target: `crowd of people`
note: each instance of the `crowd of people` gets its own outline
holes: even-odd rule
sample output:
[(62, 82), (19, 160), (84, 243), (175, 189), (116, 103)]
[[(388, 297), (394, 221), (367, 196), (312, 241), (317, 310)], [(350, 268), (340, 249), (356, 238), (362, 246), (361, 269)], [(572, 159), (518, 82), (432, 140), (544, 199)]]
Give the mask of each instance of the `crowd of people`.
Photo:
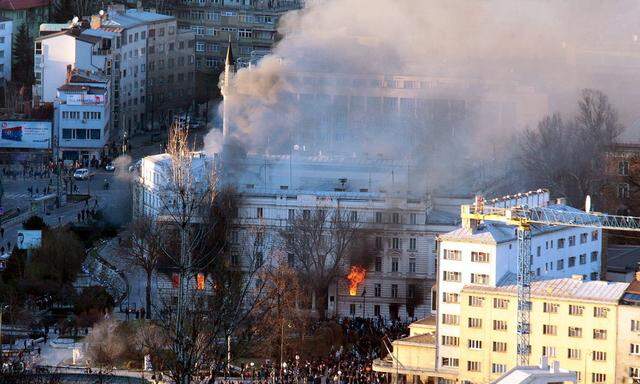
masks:
[[(337, 321), (343, 333), (343, 345), (333, 348), (327, 356), (320, 358), (307, 358), (297, 355), (288, 358), (282, 363), (268, 360), (262, 363), (251, 363), (243, 364), (240, 368), (240, 376), (232, 379), (222, 379), (214, 374), (202, 382), (213, 384), (226, 384), (244, 382), (289, 384), (308, 383), (318, 384), (325, 383), (353, 384), (370, 383), (387, 383), (389, 379), (386, 374), (373, 371), (372, 366), (373, 360), (384, 356), (388, 353), (387, 346), (390, 346), (390, 342), (408, 333), (408, 323), (396, 321), (392, 322), (379, 319), (347, 318)], [(220, 372), (224, 372), (224, 361), (212, 370)], [(318, 328), (318, 324), (311, 328)]]

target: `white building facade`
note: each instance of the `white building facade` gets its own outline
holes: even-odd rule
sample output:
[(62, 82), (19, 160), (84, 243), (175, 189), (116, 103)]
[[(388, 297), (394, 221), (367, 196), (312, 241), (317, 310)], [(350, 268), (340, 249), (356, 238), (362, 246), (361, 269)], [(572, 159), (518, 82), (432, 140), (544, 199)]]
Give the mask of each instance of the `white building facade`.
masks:
[[(413, 195), (404, 188), (407, 182), (406, 165), (377, 160), (314, 158), (295, 154), (291, 156), (248, 156), (233, 165), (233, 171), (221, 173), (231, 180), (240, 197), (237, 221), (236, 247), (241, 250), (238, 261), (244, 266), (254, 262), (267, 263), (274, 259), (271, 255), (287, 253), (280, 233), (290, 224), (292, 219), (319, 209), (331, 211), (340, 210), (357, 222), (359, 227), (367, 229), (375, 248), (375, 256), (366, 267), (365, 281), (357, 287), (356, 295), (351, 295), (346, 277), (349, 266), (344, 264), (344, 277), (338, 277), (327, 293), (327, 313), (341, 317), (360, 317), (410, 320), (428, 316), (432, 310), (432, 290), (436, 277), (436, 262), (435, 241), (437, 235), (452, 230), (457, 224), (457, 216), (436, 209), (427, 195)], [(167, 155), (157, 155), (142, 159), (139, 179), (134, 182), (134, 214), (158, 215), (164, 205), (160, 194), (167, 190), (161, 186), (166, 179), (161, 162), (170, 161)], [(204, 168), (199, 157), (194, 163), (198, 169), (198, 178), (204, 180), (208, 173), (202, 170), (216, 166), (217, 158), (204, 161)], [(255, 247), (255, 233), (262, 233), (260, 243)], [(286, 254), (287, 263), (295, 263), (295, 256)]]
[(12, 67), (12, 51), (13, 31), (13, 22), (11, 19), (4, 17), (0, 17), (0, 73), (1, 79), (4, 83), (11, 81)]
[(110, 115), (111, 109), (109, 92), (110, 82), (106, 77), (79, 70), (76, 70), (69, 74), (67, 83), (58, 88), (57, 96), (54, 105), (54, 140), (58, 140), (59, 148), (58, 158), (69, 161), (77, 160), (86, 165), (91, 164), (95, 166), (104, 156), (109, 138)]
[[(437, 368), (445, 370), (458, 370), (457, 363), (460, 359), (458, 346), (461, 326), (460, 309), (461, 291), (465, 285), (481, 285), (494, 287), (498, 285), (501, 279), (510, 273), (517, 274), (517, 261), (518, 247), (515, 228), (500, 224), (484, 222), (474, 226), (462, 227), (448, 233), (438, 236), (438, 273), (437, 294), (438, 300), (437, 311), (438, 315), (437, 320), (438, 337), (437, 344)], [(601, 253), (602, 249), (602, 230), (589, 228), (532, 226), (531, 233), (531, 270), (533, 279), (554, 279), (582, 275), (584, 279), (599, 280), (602, 267)], [(544, 191), (542, 199), (534, 204), (548, 205), (548, 192)], [(580, 212), (576, 209), (563, 205), (551, 205), (556, 209)]]

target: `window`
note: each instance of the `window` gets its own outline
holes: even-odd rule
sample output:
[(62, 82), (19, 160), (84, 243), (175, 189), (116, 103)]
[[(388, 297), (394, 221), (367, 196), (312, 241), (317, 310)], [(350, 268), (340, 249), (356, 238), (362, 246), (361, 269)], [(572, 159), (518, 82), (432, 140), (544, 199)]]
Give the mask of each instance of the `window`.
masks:
[(503, 320), (493, 320), (493, 330), (500, 331), (506, 331), (507, 329), (507, 321)]
[(482, 319), (478, 318), (468, 318), (468, 327), (471, 328), (482, 328)]
[(592, 360), (595, 361), (606, 361), (606, 352), (602, 351), (593, 351), (592, 356)]
[(567, 357), (568, 359), (577, 360), (581, 359), (581, 351), (582, 350), (578, 349), (569, 348), (567, 351)]
[(458, 325), (459, 323), (459, 315), (447, 314), (443, 314), (442, 317), (442, 323), (448, 325)]
[(556, 303), (552, 303), (544, 302), (543, 305), (543, 312), (548, 313), (557, 313), (558, 311), (559, 305)]
[(569, 237), (569, 246), (575, 246), (576, 238), (576, 236), (574, 235), (570, 236)]
[(375, 264), (375, 272), (381, 272), (382, 270), (382, 258), (380, 257), (376, 257)]
[(461, 280), (461, 272), (443, 271), (443, 280), (449, 282), (460, 282)]
[(607, 330), (603, 329), (594, 329), (593, 332), (593, 339), (603, 340), (607, 339)]
[(87, 130), (85, 129), (75, 129), (75, 139), (87, 139)]
[(557, 333), (557, 326), (553, 325), (544, 324), (543, 327), (543, 334), (546, 335), (556, 335)]
[(442, 338), (442, 344), (446, 346), (458, 346), (459, 344), (459, 338), (454, 336), (449, 336), (443, 335)]
[(598, 230), (593, 230), (591, 234), (591, 237), (592, 241), (597, 241), (599, 237), (599, 233)]
[(255, 217), (259, 218), (263, 218), (263, 209), (262, 207), (258, 207), (256, 211), (257, 216)]
[(374, 283), (374, 297), (381, 297), (381, 295), (382, 287), (380, 283), (376, 283), (375, 285)]
[(497, 374), (501, 374), (506, 372), (507, 368), (508, 367), (504, 364), (502, 364), (492, 363), (492, 373)]
[(400, 214), (396, 212), (392, 213), (392, 220), (393, 224), (399, 224), (400, 222)]
[(468, 361), (467, 364), (467, 371), (472, 372), (480, 372), (481, 368), (481, 363), (477, 361)]
[(383, 221), (383, 216), (382, 212), (376, 212), (375, 215), (375, 222), (378, 223), (382, 223)]
[(410, 213), (410, 224), (414, 225), (417, 224), (417, 214), (415, 213)]
[(507, 309), (508, 307), (509, 300), (507, 299), (494, 298), (493, 301), (493, 308), (500, 309)]
[(351, 316), (355, 316), (356, 310), (356, 305), (352, 303), (351, 305), (350, 303), (350, 314)]
[(476, 296), (469, 296), (469, 306), (476, 307), (482, 307), (484, 302), (484, 297)]
[(623, 161), (619, 161), (618, 166), (618, 175), (623, 176), (628, 176), (629, 172), (629, 162), (625, 160), (621, 160)]
[(263, 253), (261, 252), (256, 252), (255, 257), (255, 267), (258, 268), (262, 266), (263, 264)]
[(582, 265), (586, 264), (586, 254), (580, 254), (579, 257), (579, 261), (580, 265)]
[(588, 233), (581, 233), (580, 236), (580, 243), (583, 244), (587, 242), (588, 238)]
[(632, 319), (630, 323), (630, 330), (633, 332), (639, 332), (640, 330), (640, 320), (636, 320)]
[(590, 275), (590, 280), (594, 281), (597, 280), (598, 280), (598, 273), (596, 272), (592, 272)]
[(569, 315), (578, 316), (582, 316), (584, 311), (584, 306), (576, 305), (569, 305)]
[(617, 187), (617, 197), (620, 198), (629, 198), (629, 184), (627, 183), (619, 183)]
[(350, 212), (350, 220), (353, 222), (357, 222), (358, 220), (358, 212), (354, 210)]
[(606, 318), (608, 313), (608, 308), (604, 307), (594, 307), (594, 317), (601, 318)]
[(493, 345), (493, 352), (506, 352), (507, 350), (507, 343), (505, 342), (495, 342), (494, 340)]
[(552, 357), (556, 357), (556, 348), (551, 346), (543, 346), (542, 349), (542, 354), (543, 356)]
[(443, 302), (446, 303), (455, 304), (459, 303), (459, 294), (455, 293), (451, 293), (443, 292)]
[(477, 350), (482, 349), (482, 341), (480, 340), (470, 340), (472, 339), (468, 340), (468, 348), (471, 349), (475, 349)]
[[(205, 50), (205, 43), (203, 42), (196, 42), (195, 47), (195, 51), (198, 52), (204, 52)], [(150, 51), (152, 47), (149, 48), (150, 53), (154, 53)]]
[(101, 131), (98, 129), (91, 129), (90, 132), (90, 139), (95, 140), (99, 140), (101, 135)]
[(489, 261), (489, 257), (488, 253), (482, 252), (471, 252), (471, 261), (473, 262), (477, 262), (488, 263)]
[(293, 253), (287, 253), (287, 265), (290, 267), (294, 267), (295, 263), (295, 258)]
[(640, 378), (640, 368), (634, 367), (630, 367), (629, 370), (629, 377), (633, 378), (635, 379)]
[(401, 249), (400, 248), (400, 239), (396, 237), (392, 238), (392, 249), (397, 250)]
[(72, 139), (73, 137), (73, 130), (71, 129), (63, 129), (62, 132), (62, 138), (65, 139)]
[(375, 238), (375, 246), (377, 250), (382, 250), (383, 248), (383, 242), (382, 237), (379, 237), (379, 236)]
[(409, 261), (409, 273), (416, 273), (416, 258), (410, 258)]
[(582, 337), (582, 328), (578, 327), (568, 327), (568, 336), (571, 337)]
[(417, 239), (415, 238), (410, 238), (409, 241), (409, 250), (411, 251), (415, 251), (417, 248)]
[(457, 250), (444, 250), (444, 257), (443, 255), (444, 260), (454, 260), (458, 261), (461, 260), (461, 251)]
[(474, 284), (485, 285), (489, 283), (489, 275), (485, 274), (478, 274), (472, 273), (471, 276), (471, 283)]
[(294, 220), (295, 216), (295, 210), (293, 209), (288, 209), (288, 220)]
[(606, 382), (606, 374), (601, 373), (597, 373), (593, 372), (592, 375), (592, 383), (602, 383)]
[(306, 209), (304, 209), (302, 213), (303, 219), (305, 220), (309, 220), (311, 216), (311, 214), (310, 210)]
[(537, 246), (536, 251), (536, 256), (539, 257), (541, 256), (541, 247), (539, 246)]
[(571, 256), (570, 258), (569, 256), (568, 263), (568, 267), (574, 267), (576, 263), (576, 258), (575, 256)]
[(391, 272), (398, 272), (398, 266), (399, 262), (398, 258), (392, 258), (391, 268)]
[(640, 355), (640, 344), (632, 344), (634, 343), (630, 344), (630, 354), (635, 355)]
[(564, 268), (564, 261), (565, 260), (561, 259), (557, 261), (556, 265), (556, 269), (559, 270), (563, 270)]
[(380, 305), (374, 305), (374, 316), (379, 317), (381, 316)]
[(597, 262), (598, 260), (598, 252), (596, 251), (595, 251), (591, 252), (591, 254), (590, 261), (593, 262)]
[(457, 358), (442, 357), (442, 366), (447, 367), (458, 367), (459, 365), (459, 359)]
[(392, 284), (391, 287), (391, 297), (393, 298), (397, 298), (398, 296), (398, 285), (396, 284)]
[(564, 238), (560, 238), (559, 240), (558, 238), (557, 244), (557, 248), (559, 249), (564, 248), (565, 243), (565, 239)]

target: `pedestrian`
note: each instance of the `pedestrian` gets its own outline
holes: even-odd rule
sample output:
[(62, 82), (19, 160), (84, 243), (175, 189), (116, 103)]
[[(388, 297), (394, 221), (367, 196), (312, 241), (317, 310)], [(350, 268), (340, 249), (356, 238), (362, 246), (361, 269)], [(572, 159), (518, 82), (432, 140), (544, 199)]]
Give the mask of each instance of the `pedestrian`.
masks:
[(1, 248), (0, 246), (0, 254), (4, 254), (5, 253), (5, 249), (3, 245)]
[(36, 187), (36, 195), (39, 195), (39, 187)]
[(81, 212), (82, 221), (86, 220), (85, 219), (85, 212), (84, 208)]
[(4, 238), (4, 231), (5, 233), (4, 227), (1, 227), (0, 225), (0, 237), (3, 238)]
[(61, 221), (62, 217), (60, 216), (58, 216), (58, 221), (59, 227), (61, 225)]
[(81, 220), (81, 214), (79, 211), (77, 214), (77, 222), (80, 222)]
[(37, 350), (38, 357), (39, 356), (41, 355), (41, 347), (38, 347)]
[(9, 240), (7, 243), (7, 250), (10, 251), (11, 249), (11, 243)]

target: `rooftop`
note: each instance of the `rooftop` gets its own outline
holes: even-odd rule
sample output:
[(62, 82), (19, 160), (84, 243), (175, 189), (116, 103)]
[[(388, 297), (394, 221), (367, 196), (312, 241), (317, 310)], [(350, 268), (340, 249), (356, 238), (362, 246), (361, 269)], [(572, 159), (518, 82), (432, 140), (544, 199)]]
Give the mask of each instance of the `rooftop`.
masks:
[(101, 95), (107, 92), (106, 88), (90, 87), (82, 85), (74, 84), (69, 84), (67, 83), (58, 88), (59, 91), (70, 92), (85, 92), (89, 94)]
[(416, 325), (436, 325), (436, 317), (434, 316), (428, 316), (426, 317), (421, 319), (413, 322), (410, 325), (410, 326), (415, 324)]
[[(628, 287), (629, 283), (598, 281), (585, 281), (580, 278), (559, 278), (561, 279), (539, 280), (531, 282), (531, 296), (538, 298), (567, 299), (575, 299), (585, 301), (591, 301), (614, 304), (618, 302)], [(474, 292), (503, 293), (511, 295), (517, 295), (516, 275), (513, 273), (508, 273), (503, 276), (495, 287), (475, 285), (466, 285), (463, 289), (464, 292)]]
[(540, 383), (551, 383), (576, 382), (577, 376), (575, 372), (571, 372), (567, 370), (560, 369), (556, 361), (553, 366), (548, 366), (545, 361), (542, 366), (518, 366), (507, 372), (498, 379), (492, 382), (492, 384), (511, 384)]
[(611, 245), (606, 248), (607, 260), (607, 270), (614, 272), (632, 272), (638, 269), (638, 263), (640, 263), (640, 246), (634, 245)]
[(51, 0), (0, 0), (0, 9), (9, 10), (23, 10), (27, 9), (45, 7), (50, 5)]

